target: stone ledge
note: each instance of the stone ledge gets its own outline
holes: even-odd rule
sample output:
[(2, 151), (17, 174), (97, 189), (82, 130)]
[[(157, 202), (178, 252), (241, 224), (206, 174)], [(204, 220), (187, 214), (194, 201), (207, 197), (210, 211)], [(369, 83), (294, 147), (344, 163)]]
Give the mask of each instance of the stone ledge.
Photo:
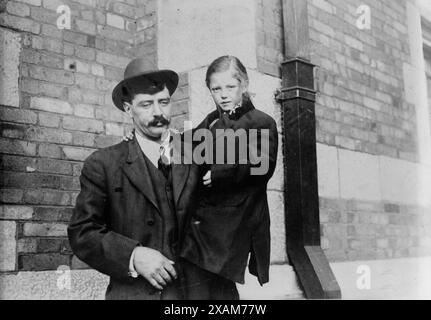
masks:
[[(0, 221), (0, 271), (13, 271), (16, 267), (16, 223), (13, 221)], [(1, 284), (0, 288), (2, 288)]]
[[(104, 299), (105, 291), (108, 284), (108, 277), (93, 270), (89, 270), (69, 271), (64, 269), (55, 271), (29, 272), (20, 272), (16, 274), (8, 274), (0, 275), (0, 299), (5, 300), (98, 300)], [(70, 275), (70, 283), (68, 280), (68, 275)]]
[[(55, 271), (29, 272), (20, 272), (16, 274), (6, 274), (0, 275), (0, 299), (5, 300), (14, 300), (18, 299), (27, 300), (98, 300), (104, 299), (105, 291), (108, 284), (108, 277), (94, 270), (74, 270), (70, 271), (63, 269)], [(302, 294), (296, 282), (296, 277), (291, 266), (285, 265), (272, 265), (270, 271), (270, 282), (262, 287), (257, 283), (257, 278), (247, 273), (245, 285), (238, 285), (238, 289), (242, 300), (255, 300), (259, 299), (266, 300), (281, 300), (302, 298)], [(70, 282), (68, 283), (68, 273), (70, 276)]]

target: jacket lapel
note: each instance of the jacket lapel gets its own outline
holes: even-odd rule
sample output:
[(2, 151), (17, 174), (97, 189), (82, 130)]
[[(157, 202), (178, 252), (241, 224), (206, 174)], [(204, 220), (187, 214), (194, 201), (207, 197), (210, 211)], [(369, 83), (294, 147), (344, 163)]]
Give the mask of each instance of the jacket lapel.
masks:
[(176, 138), (178, 139), (174, 138), (172, 146), (174, 150), (174, 155), (172, 163), (172, 183), (174, 200), (176, 206), (180, 199), (181, 194), (185, 187), (189, 174), (191, 164), (185, 164), (185, 161), (191, 160), (192, 154), (185, 154), (193, 151), (193, 141), (186, 141), (186, 138), (184, 134), (182, 134)]
[(181, 194), (184, 189), (185, 185), (187, 181), (190, 168), (190, 165), (178, 164), (172, 164), (172, 176), (173, 192), (175, 203), (176, 204), (177, 204), (180, 198)]
[[(189, 174), (191, 165), (177, 164), (172, 164), (172, 175), (173, 193), (175, 204), (175, 208), (179, 209), (179, 203), (181, 195), (185, 188), (187, 180), (189, 179)], [(186, 212), (183, 210), (176, 210), (175, 214), (177, 219), (178, 225), (178, 235), (179, 239), (183, 239), (183, 231)]]
[(138, 144), (136, 138), (129, 142), (128, 141), (129, 153), (126, 162), (122, 167), (124, 172), (134, 186), (153, 204), (156, 209), (160, 212), (160, 208), (158, 206), (155, 193), (153, 188), (152, 183), (147, 164), (144, 157), (145, 157)]

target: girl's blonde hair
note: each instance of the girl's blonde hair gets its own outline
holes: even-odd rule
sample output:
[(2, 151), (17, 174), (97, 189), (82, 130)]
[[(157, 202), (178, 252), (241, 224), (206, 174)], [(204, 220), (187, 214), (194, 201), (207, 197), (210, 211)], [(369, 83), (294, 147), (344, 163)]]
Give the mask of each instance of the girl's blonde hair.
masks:
[[(248, 85), (249, 78), (246, 69), (239, 59), (234, 56), (226, 55), (218, 58), (213, 61), (209, 66), (206, 73), (206, 79), (205, 79), (207, 87), (210, 89), (210, 79), (212, 74), (219, 72), (224, 72), (232, 69), (232, 76), (238, 80), (242, 85)], [(242, 96), (247, 100), (251, 99), (247, 90)]]

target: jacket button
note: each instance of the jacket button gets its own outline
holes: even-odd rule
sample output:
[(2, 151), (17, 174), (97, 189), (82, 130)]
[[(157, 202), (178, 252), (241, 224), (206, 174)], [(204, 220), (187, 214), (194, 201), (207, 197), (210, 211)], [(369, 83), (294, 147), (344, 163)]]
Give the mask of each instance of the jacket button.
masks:
[(152, 226), (156, 223), (155, 222), (154, 220), (151, 220), (147, 221), (147, 223), (148, 226)]

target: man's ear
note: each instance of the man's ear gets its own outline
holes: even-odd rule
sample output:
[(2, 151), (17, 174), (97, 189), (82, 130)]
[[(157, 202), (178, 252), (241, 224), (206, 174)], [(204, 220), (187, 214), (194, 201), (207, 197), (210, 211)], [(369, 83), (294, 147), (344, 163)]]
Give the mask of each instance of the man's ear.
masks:
[(127, 102), (123, 102), (123, 108), (126, 113), (132, 118), (132, 113), (131, 108), (132, 108), (131, 104)]

